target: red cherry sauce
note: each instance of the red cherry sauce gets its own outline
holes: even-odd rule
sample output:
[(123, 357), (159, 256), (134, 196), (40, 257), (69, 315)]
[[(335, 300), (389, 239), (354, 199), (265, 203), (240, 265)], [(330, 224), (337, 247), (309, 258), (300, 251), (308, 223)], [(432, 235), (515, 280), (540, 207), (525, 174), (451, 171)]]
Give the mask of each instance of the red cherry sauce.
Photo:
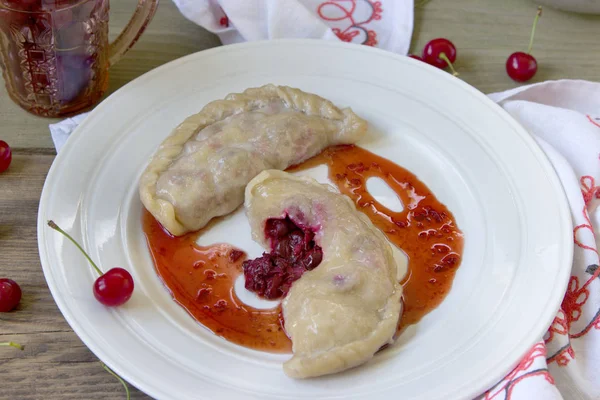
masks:
[[(245, 254), (229, 245), (219, 244), (206, 247), (196, 245), (196, 240), (203, 230), (180, 237), (172, 237), (148, 212), (144, 210), (143, 225), (148, 244), (157, 272), (175, 300), (197, 320), (216, 334), (234, 343), (254, 349), (272, 352), (291, 352), (291, 343), (283, 331), (280, 307), (269, 310), (259, 310), (243, 304), (234, 293), (233, 284), (245, 265), (249, 288), (268, 299), (284, 296), (295, 279), (319, 264), (323, 255), (321, 249), (314, 243), (312, 233), (297, 226), (289, 218), (269, 220), (265, 227), (265, 236), (270, 239), (271, 251), (256, 259), (245, 262)], [(409, 256), (408, 272), (402, 283), (404, 308), (399, 329), (417, 322), (440, 303), (450, 290), (454, 276), (462, 258), (463, 237), (452, 214), (414, 174), (388, 160), (356, 146), (339, 146), (329, 148), (317, 156), (289, 170), (296, 171), (324, 164), (328, 166), (330, 178), (342, 192), (353, 200), (357, 206), (390, 240)], [(366, 181), (371, 177), (380, 177), (397, 193), (405, 207), (402, 212), (393, 212), (376, 201), (366, 190)]]
[[(296, 171), (324, 164), (329, 167), (329, 178), (334, 182), (341, 192), (352, 199), (359, 210), (367, 215), (376, 227), (385, 233), (388, 239), (408, 255), (408, 273), (402, 282), (404, 309), (400, 323), (401, 327), (418, 322), (421, 318), (441, 303), (450, 290), (455, 273), (462, 259), (463, 237), (452, 214), (414, 174), (392, 162), (357, 146), (336, 146), (327, 149), (319, 155), (289, 170)], [(399, 196), (405, 209), (400, 212), (394, 212), (376, 201), (366, 189), (366, 181), (371, 177), (378, 177), (385, 181)]]
[(233, 288), (235, 279), (242, 273), (242, 263), (245, 258), (245, 253), (226, 244), (217, 244), (206, 247), (197, 245), (196, 240), (203, 230), (178, 237), (172, 236), (160, 225), (148, 211), (144, 210), (143, 217), (143, 227), (156, 270), (158, 274), (176, 302), (180, 304), (194, 318), (217, 335), (237, 344), (258, 350), (273, 352), (291, 352), (291, 343), (284, 331), (280, 322), (280, 307), (268, 310), (260, 310), (246, 305), (237, 298)]

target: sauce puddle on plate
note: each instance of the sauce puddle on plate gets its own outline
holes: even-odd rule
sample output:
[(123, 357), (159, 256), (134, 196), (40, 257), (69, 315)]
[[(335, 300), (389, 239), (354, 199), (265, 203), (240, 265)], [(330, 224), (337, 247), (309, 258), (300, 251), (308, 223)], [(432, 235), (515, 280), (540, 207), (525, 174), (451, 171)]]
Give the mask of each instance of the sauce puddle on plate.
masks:
[(241, 265), (245, 258), (245, 254), (227, 244), (218, 244), (205, 247), (196, 245), (196, 240), (203, 230), (178, 237), (172, 236), (160, 225), (148, 211), (143, 211), (143, 227), (157, 273), (171, 293), (172, 297), (198, 321), (216, 334), (234, 343), (253, 349), (272, 352), (291, 352), (291, 342), (285, 333), (280, 322), (280, 307), (263, 311), (244, 304), (236, 297), (233, 286), (236, 279), (242, 272)]
[[(294, 172), (324, 164), (329, 167), (329, 177), (341, 191), (355, 202), (357, 209), (365, 213), (378, 228), (384, 232), (390, 241), (404, 251), (408, 257), (408, 273), (402, 282), (404, 307), (398, 330), (415, 323), (441, 303), (449, 291), (456, 271), (462, 259), (463, 237), (452, 214), (414, 174), (388, 160), (356, 146), (338, 146), (329, 148), (313, 158), (287, 171)], [(195, 242), (203, 230), (175, 238), (165, 231), (149, 212), (144, 210), (143, 227), (151, 254), (158, 274), (176, 301), (197, 320), (216, 334), (234, 343), (258, 350), (273, 352), (291, 352), (291, 344), (282, 327), (280, 307), (269, 310), (260, 310), (243, 304), (236, 296), (233, 288), (235, 280), (242, 272), (241, 265), (245, 258), (238, 250), (227, 244), (218, 244), (206, 247), (198, 246)], [(394, 212), (376, 201), (367, 190), (367, 180), (372, 177), (383, 179), (401, 200), (405, 210)]]

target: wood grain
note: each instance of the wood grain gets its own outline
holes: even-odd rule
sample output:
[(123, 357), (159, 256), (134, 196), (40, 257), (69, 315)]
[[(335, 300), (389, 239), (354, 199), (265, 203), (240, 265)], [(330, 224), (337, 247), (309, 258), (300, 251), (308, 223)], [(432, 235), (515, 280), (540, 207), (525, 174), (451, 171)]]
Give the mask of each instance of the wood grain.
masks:
[[(0, 399), (21, 400), (54, 399), (112, 399), (125, 398), (121, 384), (107, 373), (96, 358), (73, 332), (60, 313), (51, 296), (43, 276), (38, 254), (36, 236), (37, 214), (40, 195), (46, 175), (54, 158), (53, 154), (37, 154), (34, 148), (33, 154), (16, 154), (8, 171), (0, 175), (0, 276), (11, 278), (20, 283), (23, 293), (22, 301), (15, 311), (8, 313), (0, 313), (0, 342), (13, 341), (25, 345), (25, 350), (21, 351), (8, 347), (0, 347), (0, 374), (3, 378), (0, 393)], [(133, 388), (132, 399), (149, 398)], [(18, 153), (27, 153), (30, 149), (16, 149)]]
[[(457, 59), (456, 66), (461, 78), (486, 94), (519, 86), (506, 75), (505, 63), (508, 56), (515, 51), (527, 51), (531, 29), (537, 6), (529, 0), (460, 0), (450, 1), (432, 0), (424, 6), (415, 8), (415, 26), (411, 48), (412, 52), (420, 54), (423, 47), (429, 40), (438, 37), (445, 37), (453, 41), (457, 48)], [(579, 79), (600, 81), (600, 16), (583, 15), (563, 12), (544, 7), (543, 14), (538, 23), (532, 53), (538, 61), (538, 73), (529, 83), (559, 79)]]
[[(15, 312), (0, 314), (0, 342), (11, 340), (25, 344), (24, 352), (0, 346), (0, 375), (2, 379), (0, 399), (36, 400), (91, 399), (124, 399), (125, 395), (120, 383), (103, 370), (99, 362), (71, 330), (54, 303), (43, 276), (37, 251), (36, 228), (37, 211), (42, 185), (55, 154), (47, 127), (52, 120), (32, 116), (11, 102), (3, 88), (0, 88), (0, 138), (10, 143), (15, 155), (10, 170), (0, 175), (0, 276), (12, 277), (21, 284), (24, 294), (22, 303)], [(428, 40), (437, 37), (448, 37), (459, 47), (457, 67), (463, 79), (484, 92), (498, 91), (516, 86), (505, 74), (504, 63), (510, 52), (524, 49), (527, 45), (531, 23), (535, 12), (535, 5), (527, 0), (433, 0), (415, 10), (415, 26), (412, 49), (417, 53)], [(583, 16), (546, 9), (538, 27), (534, 51), (541, 68), (534, 81), (551, 79), (572, 78), (600, 81), (600, 16)], [(133, 79), (159, 65), (188, 54), (219, 45), (216, 37), (183, 18), (169, 0), (163, 0), (156, 17), (138, 43), (111, 71), (109, 94)], [(110, 29), (113, 37), (123, 27), (135, 5), (135, 0), (113, 0)], [(132, 399), (150, 398), (133, 388)]]

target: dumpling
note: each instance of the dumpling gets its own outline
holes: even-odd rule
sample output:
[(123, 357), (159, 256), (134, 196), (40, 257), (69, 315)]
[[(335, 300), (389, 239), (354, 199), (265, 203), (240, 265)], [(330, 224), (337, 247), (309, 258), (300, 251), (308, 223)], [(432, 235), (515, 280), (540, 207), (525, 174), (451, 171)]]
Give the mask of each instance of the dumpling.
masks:
[(261, 171), (268, 169), (283, 169), (302, 162), (332, 145), (353, 143), (360, 139), (366, 131), (367, 123), (349, 109), (341, 110), (329, 101), (313, 94), (306, 93), (298, 89), (270, 84), (259, 88), (250, 88), (240, 94), (230, 94), (224, 99), (209, 103), (198, 113), (187, 118), (164, 140), (141, 176), (139, 188), (141, 200), (146, 208), (171, 234), (178, 236), (204, 227), (212, 218), (230, 213), (243, 203), (245, 185)]
[(347, 197), (337, 193), (332, 186), (319, 184), (311, 178), (294, 176), (282, 171), (270, 170), (261, 173), (248, 184), (245, 193), (245, 208), (252, 230), (253, 239), (265, 247), (271, 248), (265, 235), (266, 221), (275, 218), (289, 218), (297, 226), (314, 231), (314, 242), (322, 248), (322, 262), (315, 268), (306, 272), (294, 282), (282, 303), (284, 327), (293, 344), (293, 357), (284, 364), (284, 372), (292, 378), (305, 378), (334, 373), (365, 363), (384, 345), (392, 342), (400, 316), (402, 287), (398, 284), (396, 264), (391, 246), (381, 231), (377, 229), (365, 215), (356, 210), (353, 202)]

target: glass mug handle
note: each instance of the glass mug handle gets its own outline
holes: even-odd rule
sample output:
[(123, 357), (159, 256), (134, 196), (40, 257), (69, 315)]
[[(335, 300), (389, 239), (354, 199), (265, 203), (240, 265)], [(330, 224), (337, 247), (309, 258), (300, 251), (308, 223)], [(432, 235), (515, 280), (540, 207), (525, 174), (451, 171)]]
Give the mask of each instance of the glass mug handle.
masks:
[(134, 13), (127, 25), (113, 43), (110, 44), (108, 58), (109, 66), (114, 65), (137, 41), (154, 15), (158, 6), (159, 0), (138, 0), (138, 4)]

